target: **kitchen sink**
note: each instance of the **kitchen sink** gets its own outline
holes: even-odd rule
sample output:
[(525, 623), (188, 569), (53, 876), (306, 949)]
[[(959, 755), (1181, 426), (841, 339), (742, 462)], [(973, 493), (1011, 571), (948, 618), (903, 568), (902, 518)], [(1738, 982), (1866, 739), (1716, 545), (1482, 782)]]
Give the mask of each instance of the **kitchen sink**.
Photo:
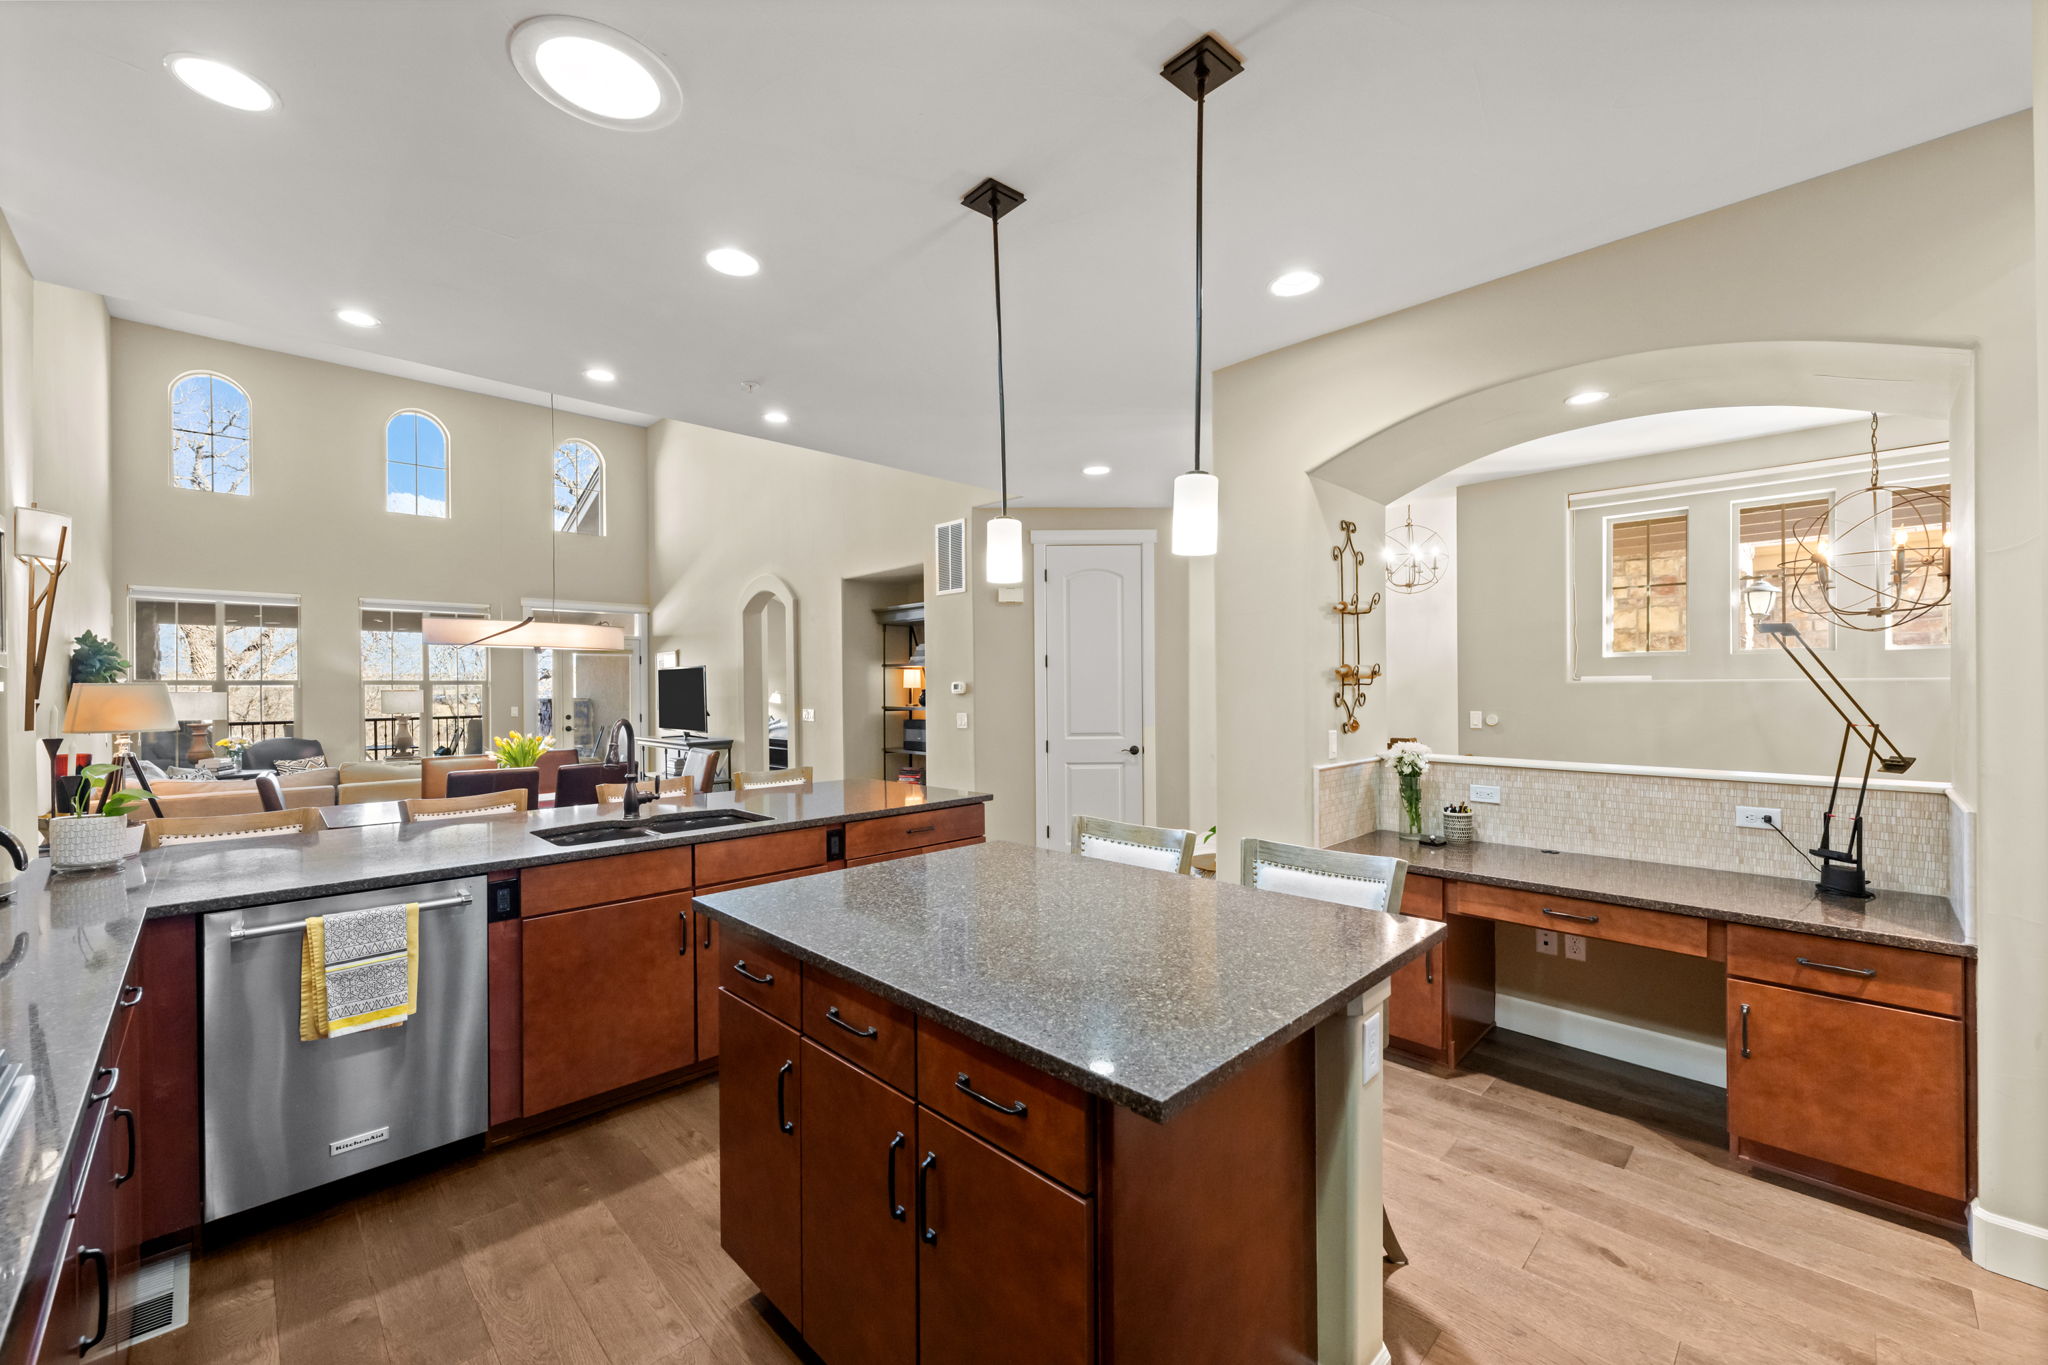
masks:
[(663, 833), (683, 833), (751, 823), (772, 819), (769, 815), (732, 809), (680, 813), (644, 819), (642, 829)]
[(650, 837), (657, 831), (645, 828), (622, 824), (607, 824), (552, 831), (538, 831), (535, 836), (560, 847), (570, 848), (606, 843), (628, 841)]
[(538, 832), (536, 836), (559, 847), (570, 848), (629, 841), (668, 834), (690, 833), (769, 820), (772, 816), (743, 810), (722, 809), (679, 812), (642, 818), (634, 823), (617, 822)]

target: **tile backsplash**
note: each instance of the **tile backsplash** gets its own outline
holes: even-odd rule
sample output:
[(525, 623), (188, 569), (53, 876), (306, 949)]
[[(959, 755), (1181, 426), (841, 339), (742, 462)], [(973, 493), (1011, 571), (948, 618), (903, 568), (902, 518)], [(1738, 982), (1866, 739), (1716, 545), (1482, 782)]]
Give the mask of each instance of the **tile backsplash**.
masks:
[[(1476, 838), (1480, 841), (1801, 879), (1813, 876), (1805, 860), (1776, 833), (1734, 825), (1737, 805), (1779, 808), (1784, 829), (1803, 849), (1817, 843), (1828, 787), (1763, 781), (1488, 765), (1482, 762), (1436, 762), (1425, 777), (1425, 802), (1438, 805), (1466, 799), (1470, 784), (1499, 786), (1500, 805), (1473, 805)], [(1866, 806), (1866, 863), (1872, 887), (1951, 896), (1952, 803), (1945, 792), (1872, 791)], [(1393, 772), (1386, 764), (1370, 763), (1316, 769), (1318, 834), (1325, 847), (1376, 829), (1397, 827), (1398, 799)]]

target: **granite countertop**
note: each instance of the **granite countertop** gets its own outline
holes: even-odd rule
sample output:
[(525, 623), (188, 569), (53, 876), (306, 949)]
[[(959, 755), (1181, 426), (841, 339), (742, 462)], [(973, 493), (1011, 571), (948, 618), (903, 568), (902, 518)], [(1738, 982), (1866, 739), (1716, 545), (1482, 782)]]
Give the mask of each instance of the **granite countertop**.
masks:
[(1027, 1063), (1153, 1120), (1168, 1120), (1206, 1090), (1340, 1010), (1442, 936), (1441, 924), (1000, 842), (993, 843), (703, 896), (696, 903), (711, 915)]
[(986, 802), (988, 795), (859, 778), (744, 794), (712, 793), (686, 801), (663, 801), (649, 816), (692, 810), (740, 809), (769, 817), (759, 822), (563, 849), (535, 836), (537, 832), (621, 821), (623, 813), (590, 806), (406, 825), (378, 825), (223, 844), (163, 848), (142, 856), (151, 882), (148, 905), (151, 917), (196, 913), (593, 858), (874, 818), (922, 808), (939, 808)]
[(141, 929), (147, 892), (143, 868), (132, 860), (120, 871), (50, 881), (48, 859), (37, 859), (15, 878), (13, 899), (0, 903), (0, 1047), (34, 1079), (26, 1111), (17, 1129), (0, 1150), (0, 1336), (7, 1329), (32, 1264), (32, 1252), (84, 1112), (100, 1053)]
[(1382, 830), (1335, 845), (1336, 850), (1402, 857), (1419, 873), (1537, 893), (1575, 897), (1683, 915), (1972, 958), (1977, 952), (1946, 897), (1880, 890), (1868, 902), (1823, 895), (1808, 881), (1600, 856), (1548, 852), (1535, 848), (1479, 842), (1428, 847)]

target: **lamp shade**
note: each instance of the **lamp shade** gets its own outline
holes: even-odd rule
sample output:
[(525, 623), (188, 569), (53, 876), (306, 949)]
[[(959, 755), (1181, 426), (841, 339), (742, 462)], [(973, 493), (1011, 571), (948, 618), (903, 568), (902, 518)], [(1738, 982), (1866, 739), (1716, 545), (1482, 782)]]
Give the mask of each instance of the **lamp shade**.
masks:
[(902, 683), (905, 688), (911, 690), (922, 690), (924, 686), (924, 670), (920, 667), (905, 667), (903, 671)]
[(68, 534), (72, 524), (70, 517), (33, 507), (17, 507), (14, 514), (15, 554), (18, 559), (42, 561), (49, 564), (65, 563), (69, 556)]
[(1218, 480), (1216, 475), (1201, 471), (1190, 471), (1175, 478), (1171, 528), (1171, 550), (1176, 555), (1192, 557), (1214, 556), (1217, 552), (1219, 504)]
[(416, 715), (424, 708), (424, 695), (421, 689), (389, 689), (380, 691), (378, 701), (379, 710), (387, 715)]
[(1022, 522), (1018, 519), (1005, 516), (989, 520), (985, 532), (985, 578), (990, 584), (1001, 585), (1020, 584), (1024, 578)]
[(69, 691), (62, 730), (74, 734), (170, 731), (178, 729), (179, 719), (170, 691), (162, 682), (134, 682), (126, 683), (73, 683)]
[(625, 630), (617, 626), (539, 620), (531, 617), (516, 621), (479, 618), (429, 616), (422, 621), (422, 632), (427, 643), (498, 648), (561, 649), (586, 652), (625, 652)]
[(173, 709), (180, 722), (209, 723), (226, 719), (228, 715), (227, 693), (215, 690), (193, 691), (181, 690), (170, 693)]

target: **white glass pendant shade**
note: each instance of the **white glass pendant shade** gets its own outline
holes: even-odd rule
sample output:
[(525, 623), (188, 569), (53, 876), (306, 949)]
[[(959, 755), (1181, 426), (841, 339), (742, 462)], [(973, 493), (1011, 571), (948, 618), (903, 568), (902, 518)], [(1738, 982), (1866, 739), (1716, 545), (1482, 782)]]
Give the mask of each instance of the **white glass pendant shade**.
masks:
[(624, 628), (608, 625), (545, 621), (529, 618), (520, 621), (428, 616), (422, 623), (422, 633), (429, 644), (506, 648), (561, 649), (588, 652), (622, 652), (626, 649)]
[(1024, 577), (1023, 552), (1023, 528), (1020, 520), (1006, 516), (993, 519), (987, 524), (985, 532), (985, 575), (987, 583), (999, 585), (1020, 584)]
[(1172, 552), (1177, 555), (1191, 557), (1214, 556), (1218, 550), (1219, 482), (1215, 475), (1207, 472), (1190, 471), (1177, 477), (1174, 484), (1171, 541)]

